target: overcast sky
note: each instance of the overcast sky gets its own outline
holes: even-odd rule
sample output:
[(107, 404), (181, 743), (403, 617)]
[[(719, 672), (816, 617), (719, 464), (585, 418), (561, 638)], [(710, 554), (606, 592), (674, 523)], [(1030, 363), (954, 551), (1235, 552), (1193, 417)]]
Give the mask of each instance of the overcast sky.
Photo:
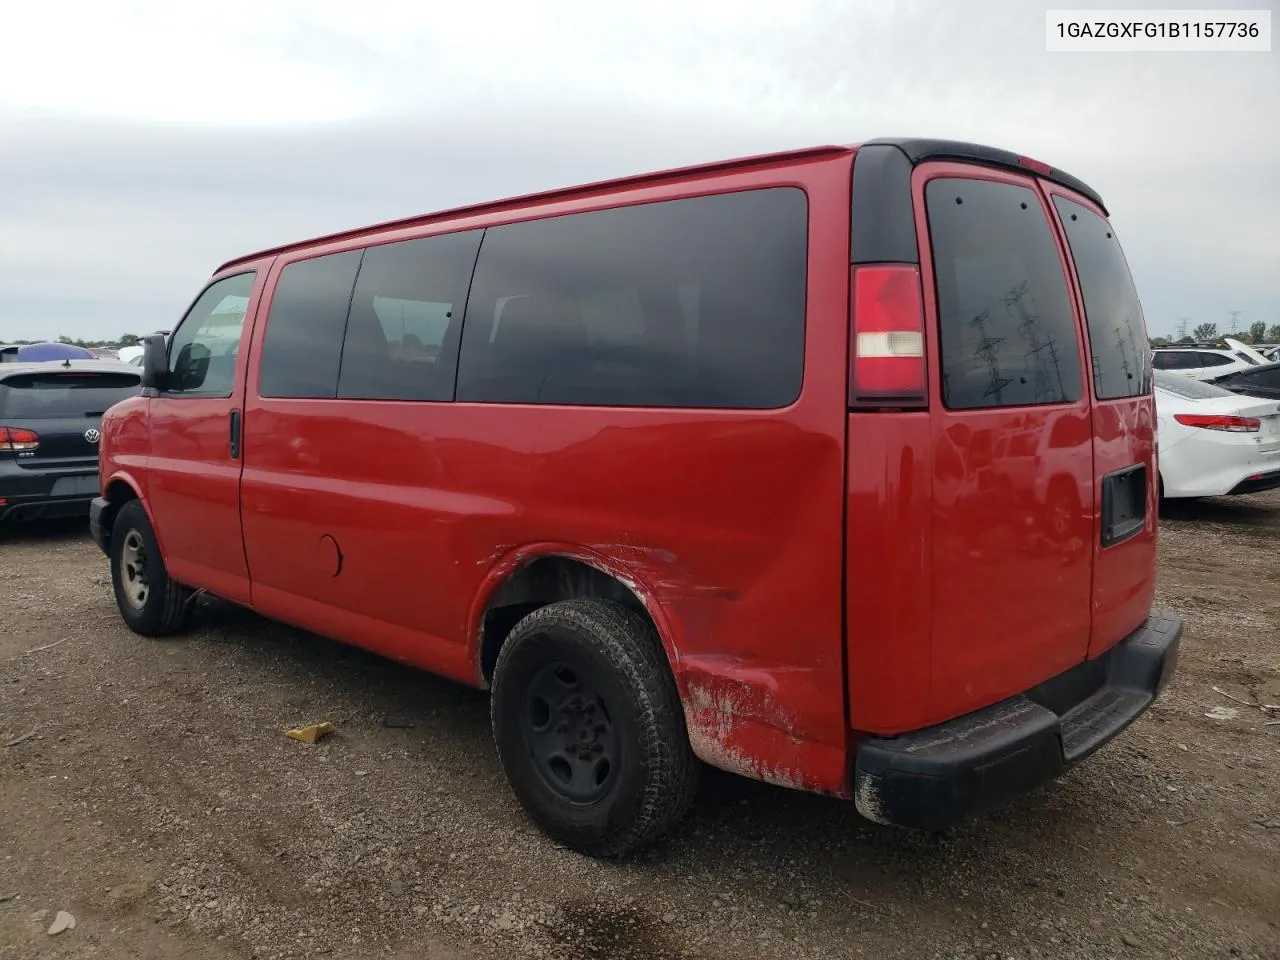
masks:
[[(1170, 332), (1180, 316), (1230, 327), (1229, 310), (1241, 311), (1240, 322), (1280, 323), (1280, 54), (1049, 54), (1044, 51), (1044, 6), (1024, 0), (785, 0), (647, 0), (643, 4), (541, 0), (409, 4), (408, 0), (109, 0), (6, 3), (0, 33), (0, 338), (106, 337), (172, 326), (210, 271), (232, 256), (318, 233), (506, 195), (764, 150), (893, 135), (942, 136), (985, 142), (1041, 158), (1077, 175), (1103, 193), (1130, 259), (1153, 333)], [(1276, 8), (1276, 0), (1199, 1), (1196, 6)]]

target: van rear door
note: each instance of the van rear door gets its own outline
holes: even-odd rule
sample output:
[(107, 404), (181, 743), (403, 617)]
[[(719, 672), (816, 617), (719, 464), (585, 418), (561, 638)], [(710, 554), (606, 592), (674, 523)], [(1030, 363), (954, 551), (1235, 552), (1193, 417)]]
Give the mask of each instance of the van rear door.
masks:
[(1085, 318), (1095, 399), (1093, 406), (1094, 507), (1098, 530), (1091, 540), (1094, 563), (1092, 596), (1093, 620), (1089, 652), (1091, 657), (1103, 653), (1146, 619), (1154, 597), (1156, 557), (1156, 500), (1155, 409), (1151, 386), (1151, 353), (1140, 302), (1119, 241), (1103, 210), (1089, 199), (1047, 181), (1043, 185), (1066, 243), (1068, 259), (1077, 280), (1079, 304)]
[[(1095, 429), (1078, 308), (1049, 200), (1032, 174), (962, 162), (926, 161), (912, 171), (933, 392), (930, 410), (932, 445), (931, 627), (930, 712), (934, 722), (977, 709), (1029, 688), (1085, 659), (1090, 646), (1096, 534)], [(1108, 471), (1132, 464), (1136, 445), (1125, 439), (1107, 450)], [(1107, 412), (1110, 436), (1119, 438), (1138, 428), (1128, 409)], [(1124, 482), (1116, 479), (1114, 503), (1123, 508)]]

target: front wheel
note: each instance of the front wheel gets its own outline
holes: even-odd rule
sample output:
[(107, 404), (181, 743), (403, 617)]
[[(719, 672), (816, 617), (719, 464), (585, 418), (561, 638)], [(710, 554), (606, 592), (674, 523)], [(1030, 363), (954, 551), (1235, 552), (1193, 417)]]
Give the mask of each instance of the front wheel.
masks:
[(112, 530), (111, 547), (111, 574), (116, 602), (123, 619), (134, 632), (147, 637), (166, 636), (183, 630), (189, 619), (191, 591), (169, 577), (150, 521), (141, 503), (133, 499), (118, 511)]
[(532, 818), (550, 837), (583, 854), (598, 857), (620, 857), (650, 842), (672, 827), (686, 813), (696, 789), (698, 766), (690, 748), (680, 700), (656, 631), (646, 617), (620, 604), (594, 599), (573, 599), (539, 608), (518, 623), (502, 646), (494, 671), (491, 712), (499, 759), (515, 794)]

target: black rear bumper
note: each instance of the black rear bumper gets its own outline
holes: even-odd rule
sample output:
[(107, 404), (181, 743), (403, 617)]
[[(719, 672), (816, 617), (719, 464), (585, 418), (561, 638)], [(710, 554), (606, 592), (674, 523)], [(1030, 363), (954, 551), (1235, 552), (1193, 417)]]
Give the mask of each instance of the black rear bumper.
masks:
[(16, 522), (84, 516), (88, 511), (90, 501), (97, 491), (97, 467), (87, 470), (24, 467), (9, 459), (0, 459), (0, 522)]
[(6, 498), (6, 502), (0, 505), (0, 521), (5, 523), (30, 521), (53, 520), (82, 517), (88, 512), (90, 501), (85, 497), (66, 498), (27, 497), (14, 499)]
[(1280, 487), (1280, 470), (1261, 474), (1241, 481), (1227, 495), (1240, 495), (1267, 491)]
[(878, 822), (917, 829), (941, 830), (968, 816), (1003, 805), (1017, 795), (1053, 780), (1121, 732), (1152, 704), (1175, 671), (1182, 624), (1179, 618), (1154, 612), (1143, 625), (1101, 657), (1083, 663), (1023, 694), (941, 725), (896, 737), (863, 739), (857, 749), (853, 779), (855, 801), (860, 814)]

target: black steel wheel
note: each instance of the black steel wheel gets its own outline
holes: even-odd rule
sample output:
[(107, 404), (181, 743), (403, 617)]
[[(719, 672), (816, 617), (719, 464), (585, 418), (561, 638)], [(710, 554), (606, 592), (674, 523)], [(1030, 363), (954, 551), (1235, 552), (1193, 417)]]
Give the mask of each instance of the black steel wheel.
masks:
[(568, 802), (583, 804), (595, 802), (607, 795), (616, 777), (622, 753), (618, 730), (612, 719), (604, 684), (591, 664), (576, 665), (563, 661), (553, 661), (536, 671), (524, 695), (523, 721), (520, 727), (526, 750), (547, 787)]
[(522, 805), (545, 832), (572, 849), (596, 857), (620, 857), (654, 840), (673, 826), (687, 810), (697, 786), (697, 763), (691, 751), (678, 694), (657, 634), (646, 617), (622, 604), (592, 599), (575, 599), (542, 607), (518, 622), (503, 645), (495, 665), (491, 711), (496, 745), (504, 771)]

